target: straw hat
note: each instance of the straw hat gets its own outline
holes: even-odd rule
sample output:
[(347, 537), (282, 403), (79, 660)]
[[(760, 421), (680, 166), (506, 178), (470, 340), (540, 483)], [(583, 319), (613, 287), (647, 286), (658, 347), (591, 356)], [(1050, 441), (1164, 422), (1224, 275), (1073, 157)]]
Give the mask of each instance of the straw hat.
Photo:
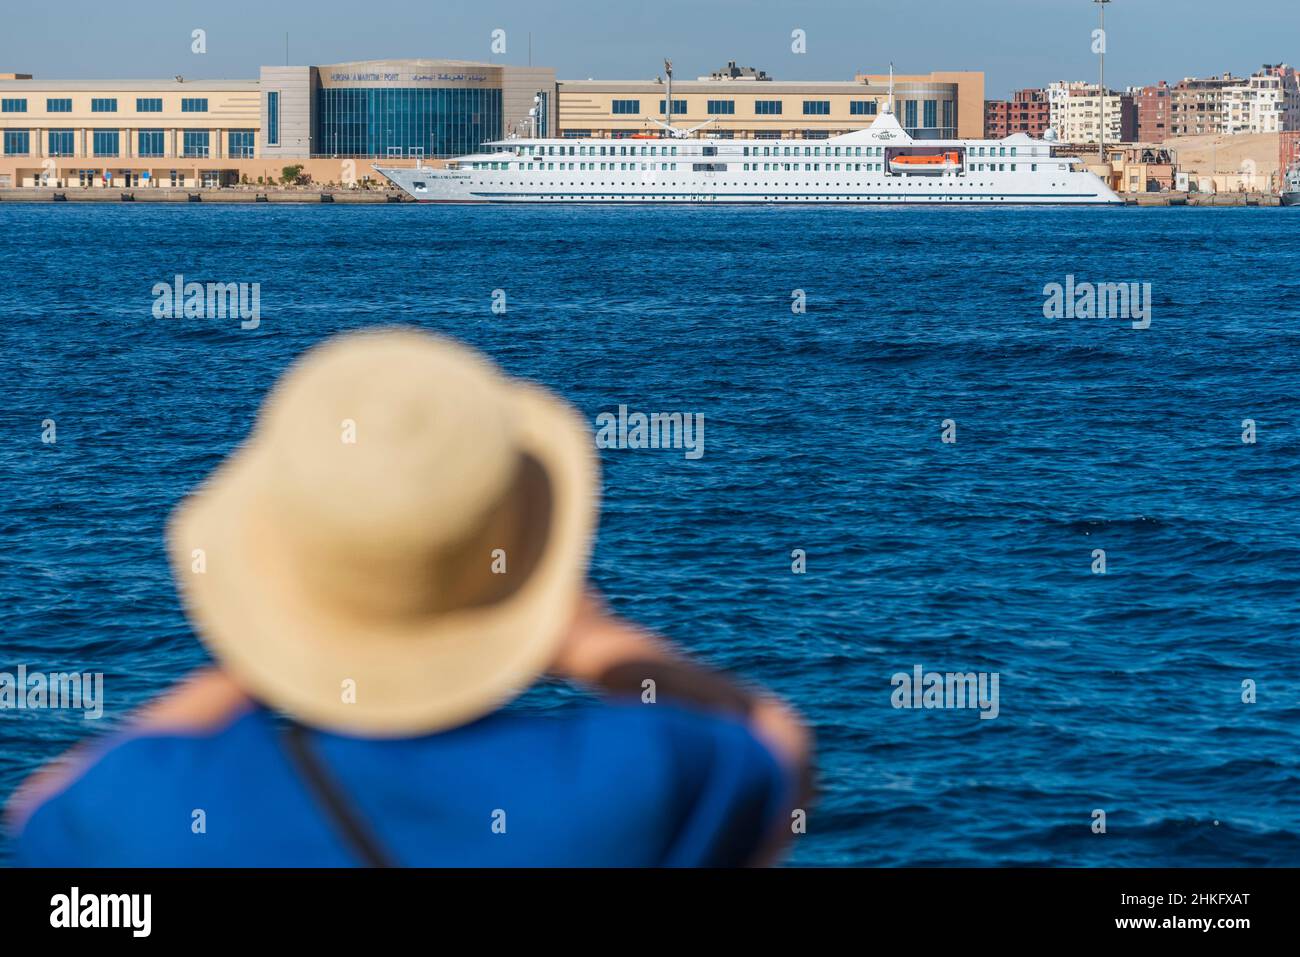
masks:
[(572, 408), (539, 387), (508, 378), (476, 353), (449, 340), (405, 328), (344, 335), (310, 351), (283, 377), (265, 401), (253, 433), (173, 515), (167, 535), (174, 570), (191, 619), (213, 655), (254, 696), (315, 726), (370, 736), (403, 736), (449, 728), (490, 712), (521, 691), (547, 668), (576, 608), (584, 582), (597, 505), (597, 463), (587, 425)]

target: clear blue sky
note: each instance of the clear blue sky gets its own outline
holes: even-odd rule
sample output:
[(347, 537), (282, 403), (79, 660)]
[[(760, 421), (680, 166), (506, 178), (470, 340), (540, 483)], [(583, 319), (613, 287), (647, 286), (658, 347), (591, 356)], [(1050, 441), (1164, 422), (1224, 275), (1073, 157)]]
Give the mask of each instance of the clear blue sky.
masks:
[[(777, 79), (843, 79), (858, 70), (885, 71), (891, 58), (904, 73), (944, 69), (983, 69), (990, 98), (1057, 79), (1092, 79), (1097, 65), (1088, 45), (1098, 16), (1092, 0), (521, 0), (384, 0), (373, 4), (323, 0), (234, 0), (137, 4), (131, 0), (6, 1), (0, 28), (0, 71), (28, 72), (49, 79), (162, 77), (180, 74), (196, 78), (253, 78), (260, 65), (284, 63), (284, 32), (290, 32), (289, 62), (300, 64), (386, 57), (436, 57), (526, 63), (531, 31), (534, 64), (553, 66), (560, 78), (645, 78), (659, 73), (663, 56), (673, 57), (679, 78), (706, 73), (730, 59), (765, 69)], [(1264, 62), (1300, 61), (1300, 0), (1257, 0), (1237, 5), (1220, 0), (1116, 0), (1108, 6), (1107, 84), (1114, 87), (1222, 72), (1248, 73)], [(490, 32), (497, 27), (507, 31), (507, 55), (490, 56)], [(208, 52), (200, 56), (189, 51), (194, 28), (206, 29)], [(790, 34), (797, 27), (807, 32), (807, 54), (792, 54)]]

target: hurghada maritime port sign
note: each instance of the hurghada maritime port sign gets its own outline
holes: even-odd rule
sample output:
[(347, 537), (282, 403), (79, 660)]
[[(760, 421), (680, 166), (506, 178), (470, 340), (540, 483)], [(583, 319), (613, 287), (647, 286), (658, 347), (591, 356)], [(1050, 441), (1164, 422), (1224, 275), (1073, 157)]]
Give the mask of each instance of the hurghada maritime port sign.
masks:
[(329, 84), (367, 84), (407, 86), (420, 84), (477, 83), (487, 82), (489, 78), (486, 73), (458, 72), (425, 72), (406, 73), (398, 71), (332, 71), (326, 74)]

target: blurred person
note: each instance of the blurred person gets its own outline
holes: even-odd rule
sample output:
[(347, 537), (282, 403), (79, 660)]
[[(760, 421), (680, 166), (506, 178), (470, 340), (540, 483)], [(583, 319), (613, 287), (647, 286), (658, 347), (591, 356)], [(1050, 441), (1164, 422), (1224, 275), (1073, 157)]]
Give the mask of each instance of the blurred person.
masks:
[[(390, 329), (345, 335), (307, 352), (268, 395), (253, 433), (171, 517), (167, 544), (186, 611), (215, 662), (138, 712), (119, 733), (83, 746), (31, 777), (9, 802), (19, 864), (31, 866), (729, 866), (772, 863), (790, 836), (792, 814), (807, 800), (811, 741), (791, 708), (692, 662), (671, 644), (613, 615), (585, 582), (597, 511), (598, 473), (591, 432), (571, 407), (535, 385), (511, 379), (468, 347), (414, 330)], [(596, 692), (597, 702), (538, 716), (502, 707), (546, 675)]]

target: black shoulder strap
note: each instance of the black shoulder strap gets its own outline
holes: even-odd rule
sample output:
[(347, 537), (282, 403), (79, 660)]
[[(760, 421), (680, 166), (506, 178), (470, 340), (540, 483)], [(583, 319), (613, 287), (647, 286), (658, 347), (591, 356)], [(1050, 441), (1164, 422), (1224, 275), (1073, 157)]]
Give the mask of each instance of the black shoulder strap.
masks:
[(345, 841), (366, 867), (391, 867), (397, 866), (373, 835), (362, 817), (356, 811), (343, 791), (333, 779), (310, 746), (307, 729), (293, 721), (288, 721), (282, 735), (286, 751), (300, 776), (326, 815), (340, 831)]

